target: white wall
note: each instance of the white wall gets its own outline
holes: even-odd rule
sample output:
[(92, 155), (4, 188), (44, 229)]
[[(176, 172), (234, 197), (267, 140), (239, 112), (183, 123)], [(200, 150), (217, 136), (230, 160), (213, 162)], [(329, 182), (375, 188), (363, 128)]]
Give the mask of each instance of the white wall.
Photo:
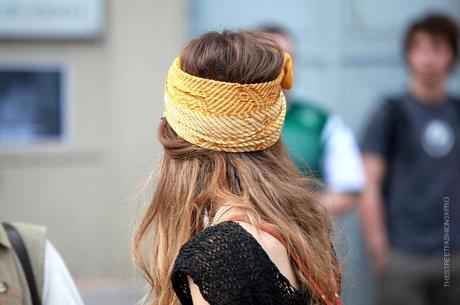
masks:
[(49, 237), (64, 257), (76, 278), (111, 277), (129, 279), (133, 276), (129, 256), (129, 241), (133, 211), (139, 199), (136, 195), (161, 151), (155, 140), (155, 129), (163, 110), (163, 82), (169, 65), (184, 43), (187, 8), (183, 0), (160, 1), (156, 0), (107, 0), (107, 30), (102, 40), (92, 42), (76, 41), (58, 42), (54, 41), (0, 41), (0, 62), (41, 63), (65, 63), (70, 75), (69, 86), (71, 132), (69, 144), (65, 147), (46, 147), (26, 148), (1, 147), (0, 152), (0, 219), (32, 222), (46, 225), (49, 230)]

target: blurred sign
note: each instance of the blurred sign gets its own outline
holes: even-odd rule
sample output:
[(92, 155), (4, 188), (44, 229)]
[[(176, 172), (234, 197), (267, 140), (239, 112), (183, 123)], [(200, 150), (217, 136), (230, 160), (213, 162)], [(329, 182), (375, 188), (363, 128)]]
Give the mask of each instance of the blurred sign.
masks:
[(0, 38), (25, 39), (29, 38), (34, 39), (91, 39), (101, 37), (104, 26), (104, 0), (0, 0)]

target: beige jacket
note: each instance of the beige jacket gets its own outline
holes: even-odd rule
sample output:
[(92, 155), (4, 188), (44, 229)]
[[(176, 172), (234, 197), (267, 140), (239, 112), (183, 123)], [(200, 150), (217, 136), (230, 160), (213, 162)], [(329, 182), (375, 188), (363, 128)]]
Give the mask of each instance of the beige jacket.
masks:
[[(7, 235), (2, 225), (0, 225), (0, 305), (32, 305), (30, 295), (25, 276), (19, 261), (14, 252)], [(44, 258), (45, 252), (46, 230), (44, 227), (21, 223), (11, 223), (18, 231), (22, 237), (28, 251), (36, 281), (39, 295), (42, 297), (44, 278)]]

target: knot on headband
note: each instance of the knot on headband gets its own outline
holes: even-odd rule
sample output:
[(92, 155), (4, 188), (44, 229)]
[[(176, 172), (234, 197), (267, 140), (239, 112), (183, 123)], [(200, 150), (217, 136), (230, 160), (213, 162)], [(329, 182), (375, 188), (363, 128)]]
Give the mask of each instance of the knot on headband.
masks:
[(291, 89), (293, 79), (292, 60), (289, 54), (285, 53), (283, 65), (280, 73), (275, 80), (261, 83), (245, 84), (227, 82), (212, 80), (191, 75), (181, 70), (179, 57), (175, 59), (169, 70), (165, 85), (164, 103), (165, 107), (165, 116), (172, 129), (183, 139), (198, 146), (217, 151), (236, 152), (243, 152), (261, 150), (269, 147), (278, 141), (286, 112), (286, 101), (282, 89)]

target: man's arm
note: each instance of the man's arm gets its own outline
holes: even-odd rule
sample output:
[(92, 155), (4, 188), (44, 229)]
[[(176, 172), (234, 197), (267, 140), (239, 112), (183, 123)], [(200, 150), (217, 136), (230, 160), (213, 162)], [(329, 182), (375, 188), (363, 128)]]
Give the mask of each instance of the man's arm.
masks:
[(383, 267), (386, 261), (389, 250), (389, 244), (385, 226), (385, 218), (383, 206), (383, 199), (381, 190), (386, 171), (386, 163), (383, 158), (376, 154), (364, 152), (363, 157), (364, 165), (367, 182), (362, 195), (362, 199), (359, 208), (366, 241), (374, 260), (374, 265), (378, 271)]
[(352, 209), (355, 204), (359, 201), (360, 193), (341, 192), (330, 190), (326, 190), (321, 196), (321, 203), (326, 207), (328, 211), (335, 215), (339, 215), (343, 214)]

